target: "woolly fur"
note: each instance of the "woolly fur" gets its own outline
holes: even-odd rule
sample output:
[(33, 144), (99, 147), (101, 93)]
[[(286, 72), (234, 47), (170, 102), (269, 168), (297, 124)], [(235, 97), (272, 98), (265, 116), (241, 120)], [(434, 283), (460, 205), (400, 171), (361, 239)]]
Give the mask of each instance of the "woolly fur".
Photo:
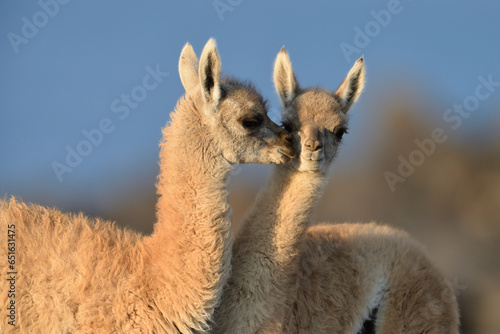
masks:
[(327, 181), (327, 173), (335, 157), (339, 143), (338, 133), (347, 127), (346, 112), (359, 96), (364, 84), (364, 67), (362, 58), (355, 64), (335, 94), (319, 88), (301, 89), (296, 81), (288, 56), (283, 49), (278, 55), (275, 65), (274, 81), (284, 108), (282, 118), (283, 124), (291, 129), (296, 139), (296, 149), (299, 154), (290, 164), (275, 167), (266, 185), (257, 198), (235, 241), (232, 261), (233, 271), (223, 294), (221, 305), (215, 312), (216, 333), (358, 333), (373, 311), (378, 308), (375, 323), (376, 333), (458, 333), (458, 311), (453, 289), (428, 258), (423, 248), (409, 237), (406, 233), (372, 223), (310, 226), (315, 205)]
[[(15, 288), (16, 318), (15, 326), (8, 325), (5, 316), (0, 322), (0, 333), (193, 333), (206, 332), (209, 328), (213, 310), (219, 302), (223, 287), (229, 275), (232, 243), (231, 218), (227, 187), (232, 163), (243, 162), (269, 163), (274, 162), (287, 162), (290, 158), (279, 152), (293, 156), (293, 150), (289, 142), (280, 137), (282, 129), (267, 118), (265, 105), (261, 96), (251, 87), (232, 80), (219, 81), (220, 61), (214, 40), (209, 40), (200, 58), (200, 67), (190, 44), (184, 47), (179, 64), (180, 74), (187, 93), (179, 101), (168, 125), (163, 131), (160, 156), (160, 174), (157, 186), (159, 197), (154, 233), (148, 237), (115, 227), (112, 223), (86, 217), (82, 214), (65, 214), (56, 210), (25, 204), (13, 199), (0, 201), (0, 258), (0, 271), (4, 276), (9, 270), (7, 266), (7, 230), (14, 230), (16, 242), (16, 284)], [(238, 117), (259, 114), (263, 122), (261, 127), (250, 133), (240, 125)], [(4, 277), (0, 282), (2, 307), (8, 305), (9, 282)]]

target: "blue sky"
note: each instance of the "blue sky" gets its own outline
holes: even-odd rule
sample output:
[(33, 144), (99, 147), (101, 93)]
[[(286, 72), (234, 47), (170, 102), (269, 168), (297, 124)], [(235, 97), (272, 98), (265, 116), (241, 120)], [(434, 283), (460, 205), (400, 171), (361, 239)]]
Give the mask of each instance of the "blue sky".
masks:
[[(66, 201), (78, 199), (95, 202), (110, 188), (132, 192), (125, 186), (131, 179), (145, 177), (144, 182), (153, 182), (157, 169), (158, 147), (161, 131), (183, 90), (177, 72), (178, 57), (184, 43), (190, 41), (198, 55), (209, 37), (217, 38), (224, 73), (253, 81), (270, 101), (272, 117), (277, 121), (279, 106), (271, 80), (272, 64), (277, 53), (284, 44), (290, 56), (301, 85), (323, 85), (332, 89), (336, 88), (356, 59), (364, 54), (368, 78), (365, 93), (352, 111), (351, 138), (346, 142), (342, 159), (347, 165), (371, 147), (364, 143), (378, 131), (375, 126), (382, 116), (369, 112), (372, 105), (397, 96), (399, 90), (413, 89), (429, 99), (437, 107), (422, 111), (422, 118), (440, 124), (445, 109), (474, 93), (480, 75), (500, 82), (500, 24), (498, 20), (500, 1), (344, 1), (251, 1), (247, 0), (195, 1), (69, 1), (43, 0), (37, 1), (0, 1), (0, 8), (0, 180), (0, 194), (22, 196), (25, 200), (65, 206)], [(472, 138), (499, 130), (500, 93), (493, 92), (470, 117), (461, 133)], [(68, 149), (88, 153), (59, 179), (53, 169), (54, 161), (65, 165)], [(88, 147), (79, 143), (101, 125), (108, 132), (94, 138), (96, 144)], [(357, 49), (347, 56), (341, 45), (349, 45)], [(137, 98), (128, 104), (122, 98), (128, 95)], [(155, 82), (150, 71), (161, 73)]]

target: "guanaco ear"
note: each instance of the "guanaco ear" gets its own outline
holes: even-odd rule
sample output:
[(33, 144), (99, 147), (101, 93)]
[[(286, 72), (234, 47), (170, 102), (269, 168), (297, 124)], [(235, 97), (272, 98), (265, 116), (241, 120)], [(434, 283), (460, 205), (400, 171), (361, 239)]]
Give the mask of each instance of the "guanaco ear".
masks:
[(281, 50), (278, 54), (274, 64), (274, 68), (273, 79), (276, 90), (280, 98), (282, 103), (285, 108), (289, 106), (292, 100), (299, 94), (300, 88), (297, 81), (288, 55), (283, 46)]
[(190, 90), (197, 85), (199, 81), (198, 72), (198, 60), (194, 51), (192, 47), (189, 43), (186, 43), (181, 52), (179, 60), (179, 73), (181, 81), (186, 91)]
[(200, 57), (199, 72), (199, 80), (202, 90), (202, 94), (205, 102), (217, 105), (220, 98), (220, 88), (219, 81), (221, 69), (221, 61), (217, 49), (215, 40), (212, 37), (206, 44)]
[(362, 57), (356, 61), (356, 62), (349, 72), (347, 76), (336, 92), (336, 94), (342, 102), (343, 112), (346, 113), (352, 105), (359, 97), (364, 87), (365, 79), (365, 69), (363, 57)]

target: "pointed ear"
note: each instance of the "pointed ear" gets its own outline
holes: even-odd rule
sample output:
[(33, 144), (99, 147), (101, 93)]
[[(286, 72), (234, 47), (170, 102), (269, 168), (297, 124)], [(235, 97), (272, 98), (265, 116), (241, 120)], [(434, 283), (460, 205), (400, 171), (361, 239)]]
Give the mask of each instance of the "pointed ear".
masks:
[(290, 60), (287, 53), (286, 53), (284, 46), (278, 54), (274, 64), (274, 69), (273, 78), (275, 87), (278, 94), (284, 107), (288, 107), (290, 103), (298, 94), (300, 90), (299, 86), (293, 71)]
[(192, 47), (189, 43), (186, 43), (181, 52), (179, 60), (179, 73), (181, 81), (186, 91), (190, 90), (197, 85), (199, 81), (198, 74), (198, 60), (194, 51)]
[(217, 49), (215, 40), (212, 37), (206, 44), (200, 57), (199, 72), (199, 80), (202, 90), (202, 94), (204, 98), (205, 102), (217, 104), (220, 98), (220, 88), (219, 83), (221, 68), (221, 61)]
[(356, 61), (356, 62), (349, 72), (347, 76), (336, 92), (336, 95), (341, 99), (343, 106), (343, 110), (346, 114), (352, 104), (357, 100), (361, 93), (363, 89), (365, 81), (365, 69), (363, 56)]

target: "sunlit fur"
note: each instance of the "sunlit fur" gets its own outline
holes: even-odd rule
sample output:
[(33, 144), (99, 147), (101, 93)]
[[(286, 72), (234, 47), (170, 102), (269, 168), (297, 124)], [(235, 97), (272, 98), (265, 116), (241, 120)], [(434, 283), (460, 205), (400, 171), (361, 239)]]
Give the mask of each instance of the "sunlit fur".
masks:
[(369, 224), (324, 225), (310, 227), (314, 206), (326, 183), (328, 172), (341, 141), (338, 131), (347, 129), (347, 111), (359, 96), (364, 84), (364, 65), (362, 59), (358, 60), (335, 93), (319, 88), (301, 89), (295, 77), (287, 53), (282, 49), (275, 62), (274, 81), (283, 105), (282, 123), (292, 131), (298, 156), (289, 164), (275, 167), (271, 176), (245, 220), (235, 243), (233, 253), (233, 271), (223, 294), (221, 305), (215, 312), (217, 333), (357, 333), (372, 310), (378, 307), (377, 333), (456, 333), (458, 325), (457, 307), (453, 291), (426, 256), (421, 247), (404, 233), (390, 228)]
[[(298, 155), (291, 163), (274, 167), (271, 177), (254, 204), (253, 208), (245, 219), (234, 245), (232, 274), (225, 289), (221, 303), (215, 314), (215, 333), (255, 333), (272, 321), (282, 322), (289, 299), (291, 278), (295, 270), (299, 246), (304, 231), (308, 225), (313, 206), (321, 194), (327, 179), (327, 171), (336, 154), (340, 140), (336, 138), (334, 132), (347, 124), (346, 112), (353, 101), (344, 101), (344, 89), (335, 93), (324, 90), (302, 89), (298, 86), (286, 53), (283, 49), (275, 62), (274, 79), (278, 93), (282, 99), (284, 109), (282, 117), (283, 124), (294, 134), (294, 145)], [(347, 76), (346, 81), (360, 83), (359, 77), (365, 75), (361, 59)], [(309, 140), (320, 141), (325, 147), (309, 149), (306, 144)], [(362, 85), (353, 88), (357, 91), (362, 89)], [(321, 149), (321, 156), (316, 153)]]
[[(0, 201), (0, 246), (1, 298), (2, 307), (9, 305), (7, 273), (7, 231), (14, 230), (16, 242), (16, 326), (8, 326), (4, 311), (0, 324), (0, 332), (65, 333), (197, 333), (207, 331), (214, 308), (219, 302), (222, 288), (230, 273), (231, 245), (231, 212), (228, 202), (227, 185), (232, 163), (247, 162), (268, 163), (289, 161), (294, 152), (286, 133), (267, 118), (264, 100), (252, 87), (233, 80), (219, 79), (220, 61), (214, 40), (209, 40), (198, 62), (190, 44), (184, 46), (179, 63), (179, 71), (186, 93), (179, 101), (168, 125), (164, 128), (160, 156), (160, 174), (157, 187), (159, 196), (154, 234), (145, 236), (115, 227), (112, 223), (86, 217), (82, 214), (68, 214), (35, 205), (28, 205), (13, 199)], [(240, 117), (252, 117), (258, 114), (263, 118), (262, 125), (252, 130), (242, 127)]]
[[(387, 226), (378, 225), (374, 223), (364, 224), (328, 224), (324, 223), (308, 228), (300, 248), (299, 263), (292, 290), (294, 294), (286, 310), (286, 315), (280, 330), (286, 333), (381, 333), (387, 334), (400, 333), (416, 334), (425, 333), (439, 334), (444, 333), (459, 333), (459, 321), (457, 303), (452, 285), (440, 272), (432, 262), (422, 246), (406, 233)], [(375, 315), (372, 320), (374, 331), (367, 331), (368, 326), (361, 332), (362, 325), (376, 309)]]

